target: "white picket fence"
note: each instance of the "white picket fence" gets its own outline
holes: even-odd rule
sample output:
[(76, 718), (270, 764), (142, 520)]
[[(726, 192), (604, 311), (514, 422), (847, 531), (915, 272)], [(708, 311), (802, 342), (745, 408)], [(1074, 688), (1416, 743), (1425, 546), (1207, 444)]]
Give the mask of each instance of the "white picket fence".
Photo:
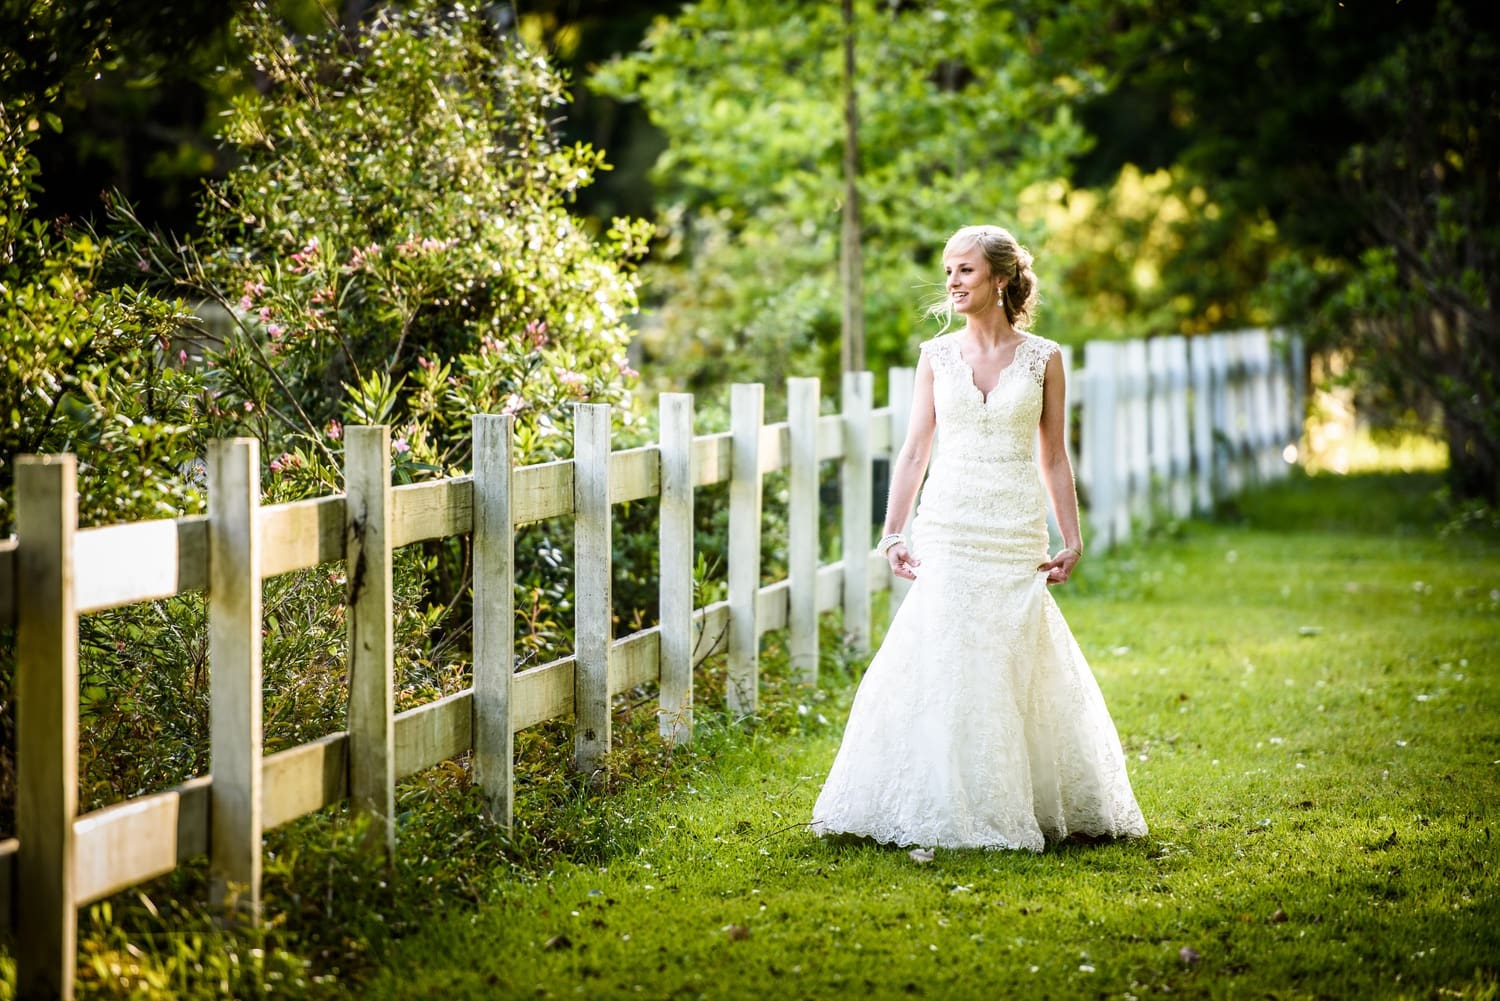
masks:
[[(725, 638), (731, 710), (755, 712), (759, 685), (758, 646), (762, 633), (785, 628), (792, 662), (810, 684), (817, 681), (819, 612), (839, 608), (852, 647), (869, 644), (871, 592), (891, 584), (873, 543), (872, 464), (900, 444), (911, 402), (911, 369), (892, 370), (890, 405), (876, 409), (869, 372), (843, 377), (840, 414), (820, 415), (818, 379), (788, 380), (788, 420), (765, 425), (763, 386), (733, 386), (730, 432), (694, 437), (692, 396), (664, 394), (657, 445), (612, 452), (608, 407), (578, 406), (574, 459), (514, 468), (510, 417), (475, 416), (472, 475), (392, 488), (389, 428), (347, 428), (345, 494), (261, 508), (260, 460), (254, 440), (215, 441), (208, 454), (208, 515), (79, 530), (76, 517), (76, 463), (71, 456), (22, 458), (17, 465), (17, 537), (0, 544), (0, 622), (16, 624), (17, 837), (0, 843), (0, 922), (15, 930), (20, 997), (72, 997), (78, 908), (207, 855), (215, 901), (259, 916), (262, 833), (346, 798), (374, 820), (379, 850), (394, 853), (396, 780), (466, 752), (498, 823), (512, 820), (512, 735), (548, 719), (573, 717), (575, 765), (588, 773), (610, 747), (611, 698), (646, 683), (660, 685), (660, 732), (671, 741), (692, 739), (693, 655), (700, 635)], [(1132, 526), (1161, 508), (1180, 514), (1275, 472), (1300, 430), (1300, 360), (1279, 361), (1270, 336), (1259, 332), (1180, 341), (1086, 346), (1087, 368), (1073, 377), (1082, 406), (1082, 482), (1090, 501), (1093, 546), (1127, 538)], [(213, 773), (161, 791), (78, 815), (78, 617), (195, 590), (208, 594)], [(348, 729), (275, 754), (262, 753), (261, 580), (341, 558), (347, 564)], [(428, 705), (394, 714), (391, 552), (402, 545), (468, 533), (474, 553), (473, 686)], [(575, 527), (575, 651), (516, 673), (512, 614), (515, 527), (552, 517), (572, 517)], [(660, 621), (618, 640), (611, 633), (611, 505), (651, 497), (660, 501)], [(728, 599), (693, 608), (693, 512), (696, 486), (729, 482)], [(761, 583), (762, 477), (788, 469), (788, 579)], [(819, 466), (839, 462), (843, 560), (819, 566)]]
[(1133, 531), (1162, 518), (1182, 518), (1211, 511), (1217, 501), (1236, 494), (1252, 484), (1280, 478), (1297, 458), (1305, 406), (1305, 355), (1301, 339), (1258, 329), (1193, 337), (1169, 336), (1142, 341), (1087, 343), (1084, 354), (1085, 368), (1071, 380), (1071, 402), (1081, 409), (1080, 454), (1076, 473), (1089, 518), (1090, 544), (1108, 546), (1129, 540)]

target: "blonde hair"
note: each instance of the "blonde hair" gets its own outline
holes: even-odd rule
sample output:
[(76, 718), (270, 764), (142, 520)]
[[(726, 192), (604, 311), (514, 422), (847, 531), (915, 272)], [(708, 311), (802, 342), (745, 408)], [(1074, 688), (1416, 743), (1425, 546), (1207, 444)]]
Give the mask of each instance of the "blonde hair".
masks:
[[(989, 266), (992, 277), (1005, 280), (1002, 301), (1008, 321), (1014, 326), (1024, 329), (1033, 320), (1038, 299), (1036, 277), (1032, 269), (1033, 257), (1009, 231), (995, 225), (964, 226), (951, 235), (942, 252), (945, 259), (952, 253), (979, 247)], [(928, 308), (929, 315), (945, 317), (945, 328), (952, 323), (952, 304), (945, 295)]]

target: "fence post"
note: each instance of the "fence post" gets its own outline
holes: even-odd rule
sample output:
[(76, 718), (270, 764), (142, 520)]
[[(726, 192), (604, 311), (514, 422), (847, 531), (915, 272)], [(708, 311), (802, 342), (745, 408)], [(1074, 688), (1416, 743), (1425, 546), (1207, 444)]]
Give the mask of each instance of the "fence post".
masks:
[(1231, 495), (1238, 490), (1237, 450), (1239, 441), (1237, 395), (1230, 342), (1231, 334), (1215, 333), (1209, 337), (1209, 344), (1213, 382), (1213, 428), (1215, 432), (1214, 495), (1220, 498)]
[(1305, 427), (1306, 405), (1307, 367), (1305, 344), (1302, 337), (1295, 334), (1291, 336), (1289, 345), (1291, 386), (1292, 443), (1298, 446), (1299, 454)]
[(208, 595), (211, 706), (210, 869), (212, 903), (256, 923), (260, 916), (262, 859), (262, 592), (259, 511), (259, 442), (252, 438), (210, 441), (208, 448), (209, 582)]
[(660, 639), (659, 734), (676, 745), (691, 742), (693, 731), (694, 490), (692, 472), (694, 397), (685, 393), (665, 393), (660, 396), (659, 617)]
[(15, 899), (25, 917), (16, 919), (18, 997), (73, 998), (77, 958), (74, 871), (74, 825), (78, 801), (78, 636), (74, 581), (74, 539), (77, 527), (76, 458), (65, 456), (19, 456), (16, 471), (17, 576), (16, 601), (16, 832), (19, 839)]
[(1154, 509), (1166, 509), (1170, 488), (1170, 424), (1168, 413), (1170, 378), (1165, 337), (1152, 337), (1145, 342), (1147, 361), (1146, 384), (1148, 388), (1148, 506)]
[(1282, 479), (1288, 474), (1289, 461), (1295, 461), (1298, 440), (1295, 434), (1291, 398), (1291, 378), (1289, 346), (1282, 332), (1278, 331), (1271, 335), (1269, 346), (1271, 389), (1272, 424), (1274, 431), (1276, 456), (1273, 465), (1275, 479)]
[(513, 768), (512, 681), (514, 669), (514, 541), (512, 508), (513, 450), (513, 416), (480, 414), (471, 418), (473, 449), (473, 545), (474, 687), (472, 722), (475, 774), (492, 820), (510, 829), (513, 822)]
[(612, 551), (609, 476), (611, 445), (610, 406), (602, 404), (575, 404), (574, 411), (575, 577), (575, 663), (574, 708), (575, 718), (574, 767), (593, 776), (611, 745), (611, 724), (609, 681), (609, 655), (612, 639)]
[(1169, 459), (1168, 468), (1169, 487), (1168, 494), (1170, 509), (1174, 518), (1188, 518), (1192, 512), (1191, 458), (1189, 438), (1191, 417), (1188, 402), (1188, 366), (1187, 339), (1181, 335), (1171, 335), (1164, 338), (1166, 345), (1166, 363), (1169, 373), (1168, 396), (1166, 412), (1169, 425), (1168, 442)]
[(870, 638), (869, 556), (872, 548), (872, 475), (869, 425), (873, 403), (873, 372), (845, 372), (842, 379), (841, 408), (843, 414), (844, 446), (841, 474), (843, 593), (844, 632), (852, 652), (857, 656), (867, 651)]
[(1200, 513), (1212, 512), (1215, 496), (1214, 386), (1212, 337), (1208, 335), (1199, 335), (1190, 339), (1187, 344), (1190, 373), (1192, 418), (1192, 446), (1195, 471), (1194, 507)]
[(390, 429), (385, 426), (353, 426), (346, 428), (345, 471), (345, 536), (349, 747), (348, 768), (351, 807), (371, 819), (365, 847), (395, 858), (395, 822), (394, 676), (390, 480)]
[[(891, 416), (891, 471), (890, 480), (894, 480), (896, 462), (903, 447), (910, 422), (915, 386), (915, 368), (907, 367), (890, 368), (888, 380)], [(889, 614), (892, 619), (912, 586), (912, 581), (892, 575)], [(901, 531), (909, 535), (912, 516), (909, 511), (907, 520), (902, 526)]]
[(1115, 345), (1105, 341), (1091, 341), (1086, 345), (1085, 368), (1087, 402), (1082, 413), (1081, 444), (1083, 465), (1087, 472), (1087, 497), (1091, 529), (1100, 545), (1108, 549), (1117, 543), (1115, 509), (1118, 505), (1115, 468), (1117, 462), (1115, 408)]
[(1121, 344), (1127, 399), (1125, 411), (1128, 429), (1125, 450), (1127, 458), (1127, 509), (1132, 517), (1139, 518), (1148, 527), (1152, 521), (1149, 416), (1151, 388), (1148, 365), (1147, 346), (1145, 340), (1137, 339)]
[(734, 384), (731, 393), (731, 462), (728, 573), (729, 629), (727, 668), (727, 702), (732, 712), (749, 715), (758, 709), (758, 647), (757, 608), (760, 579), (760, 546), (762, 530), (762, 477), (759, 465), (759, 442), (764, 410), (764, 387), (760, 384)]
[(819, 637), (817, 603), (817, 571), (819, 563), (819, 465), (817, 445), (817, 431), (820, 406), (820, 381), (816, 378), (789, 378), (787, 384), (789, 440), (790, 444), (788, 522), (788, 648), (791, 668), (804, 684), (815, 685), (818, 679), (819, 655)]

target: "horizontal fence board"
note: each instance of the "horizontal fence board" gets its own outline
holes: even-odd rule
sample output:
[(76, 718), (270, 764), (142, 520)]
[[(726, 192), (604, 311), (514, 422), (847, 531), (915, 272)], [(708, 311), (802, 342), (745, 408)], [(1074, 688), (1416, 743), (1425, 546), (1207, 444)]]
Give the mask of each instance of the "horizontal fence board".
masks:
[(614, 504), (658, 496), (660, 492), (660, 450), (656, 445), (650, 445), (637, 448), (613, 452), (610, 457), (609, 480), (609, 503)]
[(512, 515), (514, 524), (520, 525), (572, 513), (574, 500), (574, 472), (572, 460), (559, 460), (551, 462), (514, 468), (513, 481)]
[(757, 634), (762, 635), (768, 632), (785, 628), (788, 622), (790, 585), (789, 580), (781, 580), (760, 588), (757, 596), (756, 617)]
[(512, 728), (513, 732), (559, 717), (571, 718), (574, 710), (574, 674), (576, 659), (570, 656), (516, 673), (512, 682)]
[[(15, 595), (16, 553), (17, 539), (11, 538), (0, 542), (0, 629), (13, 626), (16, 618)], [(0, 844), (1, 851), (4, 844)]]
[(869, 432), (869, 442), (872, 453), (876, 455), (889, 455), (893, 449), (898, 449), (905, 436), (905, 428), (898, 429), (893, 426), (893, 412), (891, 406), (872, 408), (871, 413), (871, 420)]
[(20, 842), (15, 838), (0, 840), (0, 930), (10, 931), (18, 924), (12, 911), (16, 881), (16, 868)]
[(263, 758), (262, 766), (262, 828), (268, 830), (348, 798), (348, 760), (349, 734), (341, 731)]
[(399, 714), (394, 720), (395, 772), (397, 780), (469, 751), (473, 745), (473, 692), (472, 687)]
[(98, 527), (79, 531), (75, 539), (75, 599), (80, 614), (166, 597), (207, 586), (207, 517), (197, 516)]
[(466, 534), (472, 530), (473, 506), (473, 483), (471, 475), (394, 487), (390, 493), (391, 514), (390, 519), (392, 549), (420, 541)]
[(716, 602), (694, 612), (694, 624), (698, 631), (693, 652), (694, 664), (699, 663), (704, 658), (727, 649), (729, 613), (729, 603), (725, 600)]
[(660, 627), (651, 627), (613, 641), (610, 649), (608, 669), (608, 688), (611, 695), (630, 690), (638, 686), (659, 681), (660, 641)]
[(118, 891), (174, 870), (181, 862), (207, 852), (209, 836), (209, 795), (211, 776), (203, 776), (167, 790), (91, 812), (75, 820), (75, 904), (82, 907)]
[(819, 416), (817, 423), (817, 456), (819, 461), (842, 458), (844, 454), (844, 428), (842, 415), (835, 414)]
[(345, 498), (342, 494), (260, 508), (261, 554), (261, 576), (266, 578), (344, 558)]
[(692, 482), (695, 487), (704, 486), (727, 481), (730, 475), (732, 440), (729, 431), (716, 434), (695, 437), (692, 444), (691, 473)]
[(789, 426), (787, 422), (762, 426), (758, 447), (759, 469), (762, 473), (773, 472), (786, 467), (790, 456), (790, 437)]
[(843, 564), (841, 560), (818, 568), (816, 580), (816, 608), (819, 613), (842, 607), (843, 575)]

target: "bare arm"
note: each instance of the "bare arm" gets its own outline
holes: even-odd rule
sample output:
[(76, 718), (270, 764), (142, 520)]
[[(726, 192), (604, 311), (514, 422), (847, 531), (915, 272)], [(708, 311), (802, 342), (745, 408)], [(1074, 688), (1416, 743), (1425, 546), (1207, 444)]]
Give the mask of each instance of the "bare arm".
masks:
[[(915, 377), (910, 418), (904, 442), (892, 465), (890, 486), (883, 534), (890, 535), (901, 533), (909, 517), (929, 462), (936, 423), (933, 396), (933, 373), (925, 353), (920, 359)], [(898, 542), (885, 553), (895, 575), (914, 580), (914, 568), (920, 562), (913, 558), (904, 542)]]
[(1065, 376), (1060, 353), (1054, 353), (1046, 364), (1043, 389), (1043, 409), (1040, 424), (1040, 469), (1065, 546), (1056, 557), (1038, 567), (1049, 571), (1049, 583), (1061, 583), (1067, 580), (1082, 553), (1081, 534), (1074, 474), (1067, 453), (1065, 436), (1066, 395)]

